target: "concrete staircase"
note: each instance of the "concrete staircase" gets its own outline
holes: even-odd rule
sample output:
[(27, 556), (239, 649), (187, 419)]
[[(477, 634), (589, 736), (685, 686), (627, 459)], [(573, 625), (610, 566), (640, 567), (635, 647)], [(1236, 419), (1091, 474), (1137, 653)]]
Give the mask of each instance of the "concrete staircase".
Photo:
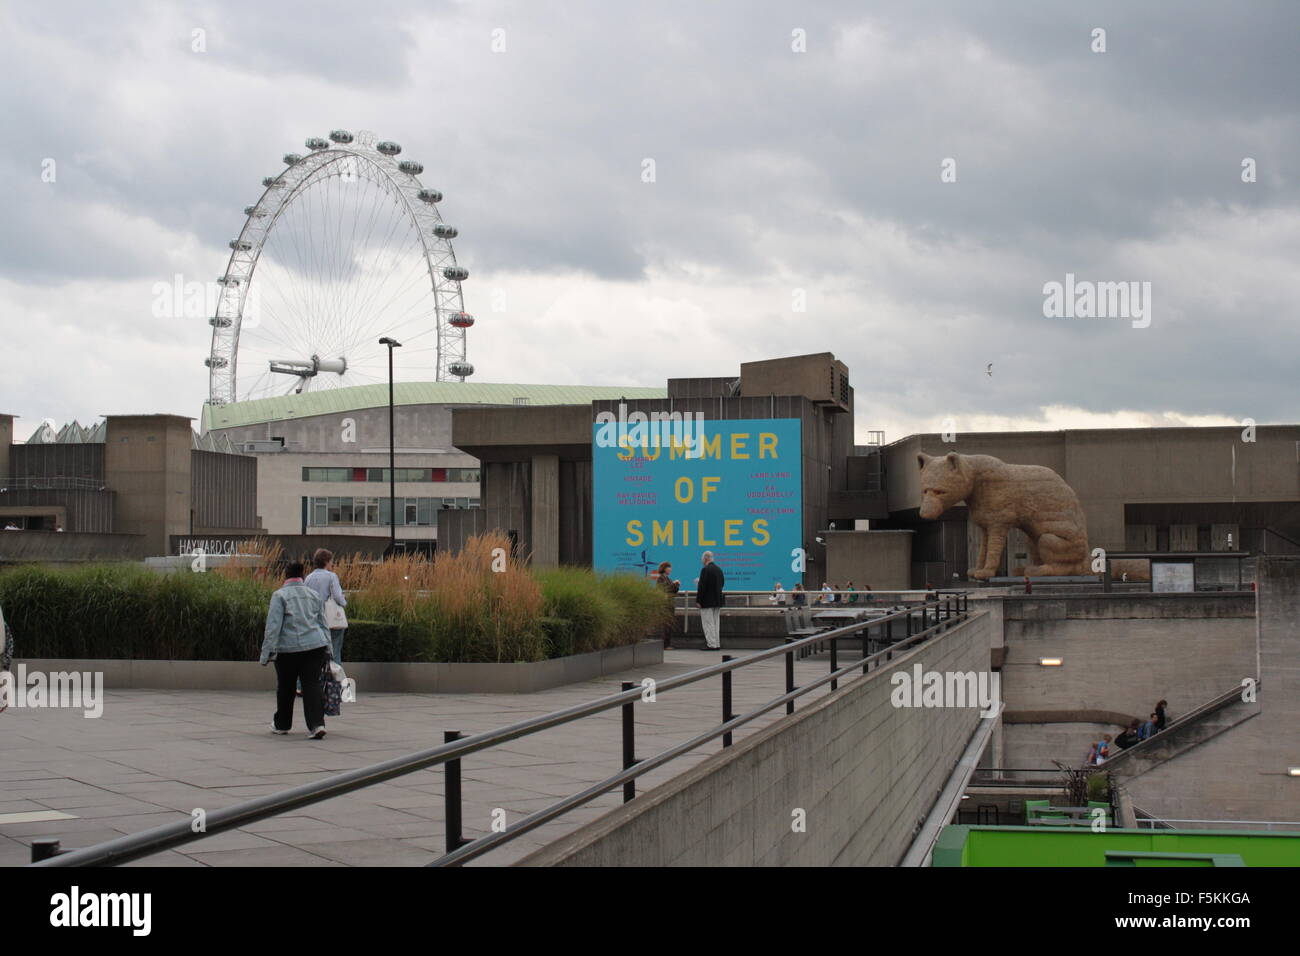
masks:
[[(1123, 781), (1132, 780), (1244, 722), (1258, 715), (1261, 709), (1258, 701), (1248, 703), (1242, 700), (1243, 688), (1239, 686), (1201, 705), (1188, 714), (1169, 724), (1165, 730), (1151, 738), (1121, 752), (1106, 762), (1105, 770), (1118, 776)], [(1255, 687), (1257, 697), (1260, 685), (1257, 680)]]

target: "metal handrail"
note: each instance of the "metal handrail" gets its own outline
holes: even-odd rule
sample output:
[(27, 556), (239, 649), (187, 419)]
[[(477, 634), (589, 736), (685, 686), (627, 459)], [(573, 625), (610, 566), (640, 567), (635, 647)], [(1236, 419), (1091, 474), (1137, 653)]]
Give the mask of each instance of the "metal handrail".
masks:
[[(895, 650), (910, 647), (957, 622), (966, 620), (969, 607), (966, 593), (954, 592), (950, 597), (868, 621), (857, 622), (737, 659), (725, 659), (717, 664), (655, 682), (656, 694), (722, 675), (724, 683), (724, 708), (728, 708), (730, 672), (782, 655), (787, 655), (787, 692), (745, 715), (731, 716), (714, 729), (649, 758), (634, 761), (621, 772), (525, 818), (507, 829), (467, 842), (449, 827), (448, 853), (429, 865), (449, 865), (473, 858), (617, 787), (720, 735), (728, 746), (730, 731), (785, 703), (790, 714), (796, 698), (830, 683), (834, 690), (839, 679), (856, 668), (867, 674), (873, 662), (891, 659)], [(442, 764), (453, 764), (459, 787), (459, 760), (469, 754), (588, 716), (635, 703), (643, 693), (641, 685), (627, 686), (621, 692), (485, 732), (453, 740), (435, 747), (250, 800), (206, 814), (205, 830), (195, 833), (189, 818), (78, 850), (64, 851), (28, 865), (52, 867), (118, 865), (400, 776)], [(917, 609), (925, 612), (927, 626), (884, 650), (836, 669), (835, 642), (901, 617), (910, 623)], [(808, 685), (792, 686), (792, 657), (803, 646), (832, 641), (832, 671)], [(861, 634), (865, 653), (869, 633)], [(935, 622), (928, 624), (929, 611), (934, 610)], [(625, 754), (628, 715), (625, 709)]]
[(1291, 828), (1296, 831), (1300, 831), (1300, 821), (1268, 821), (1246, 820), (1188, 819), (1155, 817), (1149, 815), (1137, 819), (1138, 829), (1142, 829), (1145, 823), (1147, 829), (1156, 829), (1158, 824), (1163, 825), (1169, 829), (1178, 829), (1166, 825), (1177, 823), (1183, 824), (1212, 825), (1220, 827), (1239, 827), (1260, 828), (1271, 830), (1275, 827)]
[[(1131, 754), (1143, 752), (1147, 745), (1157, 741), (1168, 741), (1172, 732), (1186, 727), (1240, 699), (1245, 685), (1238, 684), (1233, 689), (1223, 693), (1199, 705), (1191, 711), (1170, 722), (1164, 729), (1143, 740), (1123, 749), (1108, 759), (1101, 766), (1108, 770), (1116, 763)], [(1254, 689), (1258, 690), (1262, 684), (1262, 680), (1254, 679)]]

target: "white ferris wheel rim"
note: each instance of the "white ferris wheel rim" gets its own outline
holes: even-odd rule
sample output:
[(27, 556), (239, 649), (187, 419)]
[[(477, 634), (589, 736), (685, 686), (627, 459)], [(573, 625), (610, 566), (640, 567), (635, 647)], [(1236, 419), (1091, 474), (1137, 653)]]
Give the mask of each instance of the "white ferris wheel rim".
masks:
[[(222, 404), (242, 400), (239, 383), (240, 339), (256, 269), (277, 222), (313, 189), (352, 170), (357, 178), (366, 179), (393, 199), (393, 213), (406, 221), (418, 240), (418, 255), (427, 279), (436, 338), (436, 380), (462, 380), (474, 370), (466, 360), (465, 323), (474, 321), (464, 310), (461, 283), (468, 275), (457, 263), (451, 241), (457, 231), (445, 223), (437, 207), (441, 194), (420, 184), (419, 174), (424, 170), (420, 164), (395, 159), (401, 147), (391, 143), (376, 143), (375, 135), (362, 130), (355, 138), (343, 131), (335, 131), (326, 146), (323, 139), (309, 138), (307, 155), (286, 154), (286, 168), (280, 175), (264, 180), (264, 191), (256, 203), (246, 209), (245, 222), (237, 238), (230, 243), (232, 250), (220, 282), (216, 314), (208, 319), (213, 328), (208, 361), (210, 379), (209, 404)], [(339, 355), (285, 355), (301, 369), (312, 360), (323, 371), (335, 370)], [(434, 230), (449, 231), (447, 235), (436, 235)]]

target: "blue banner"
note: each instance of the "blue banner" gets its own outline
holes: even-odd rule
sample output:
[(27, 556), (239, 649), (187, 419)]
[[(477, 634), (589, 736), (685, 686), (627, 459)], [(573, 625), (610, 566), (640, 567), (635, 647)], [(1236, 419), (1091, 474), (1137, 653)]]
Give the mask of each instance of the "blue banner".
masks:
[(696, 422), (689, 420), (660, 428), (653, 424), (594, 424), (593, 429), (593, 566), (599, 570), (651, 574), (663, 560), (673, 563), (672, 577), (686, 590), (695, 590), (703, 551), (712, 551), (725, 576), (727, 590), (767, 590), (778, 580), (788, 587), (801, 576), (791, 571), (794, 549), (802, 547), (802, 481), (801, 422), (797, 419), (763, 419)]

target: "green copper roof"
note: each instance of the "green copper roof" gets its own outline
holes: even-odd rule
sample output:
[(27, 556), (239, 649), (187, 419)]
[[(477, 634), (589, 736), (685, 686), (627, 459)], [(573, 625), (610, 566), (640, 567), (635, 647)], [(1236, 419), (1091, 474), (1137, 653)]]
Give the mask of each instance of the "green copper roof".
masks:
[[(506, 384), (467, 382), (400, 382), (395, 384), (394, 401), (396, 405), (429, 404), (462, 404), (513, 405), (518, 398), (528, 399), (528, 405), (560, 405), (587, 404), (598, 399), (650, 399), (667, 397), (665, 388)], [(388, 405), (388, 384), (373, 384), (240, 402), (217, 406), (203, 405), (202, 431), (274, 421), (296, 419)]]

